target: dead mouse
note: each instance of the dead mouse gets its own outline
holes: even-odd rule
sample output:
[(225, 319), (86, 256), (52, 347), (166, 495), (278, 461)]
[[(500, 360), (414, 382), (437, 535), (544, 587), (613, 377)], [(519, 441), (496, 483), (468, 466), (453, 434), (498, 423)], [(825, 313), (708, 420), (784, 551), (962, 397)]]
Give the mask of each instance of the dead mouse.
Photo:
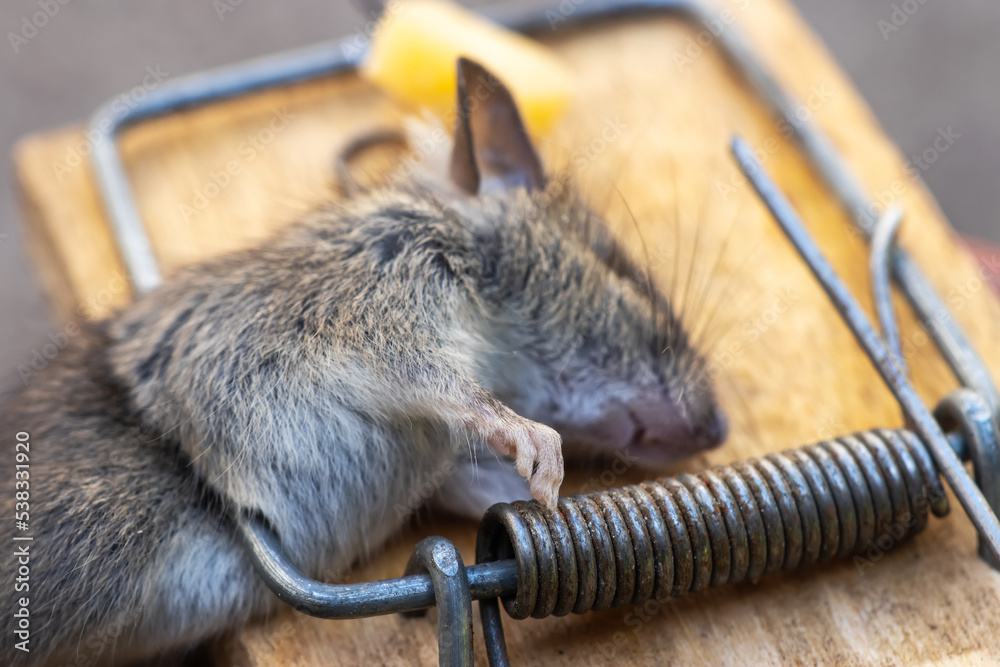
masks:
[[(3, 433), (30, 440), (31, 580), (15, 593), (15, 568), (4, 568), (4, 596), (30, 597), (31, 653), (24, 653), (5, 640), (0, 662), (128, 661), (187, 647), (274, 609), (278, 602), (260, 583), (226, 521), (233, 512), (256, 512), (275, 528), (287, 553), (310, 575), (322, 579), (367, 556), (398, 528), (417, 488), (447, 470), (438, 498), (454, 511), (476, 517), (491, 503), (530, 495), (552, 508), (563, 477), (563, 456), (587, 459), (624, 449), (648, 464), (662, 464), (720, 444), (727, 427), (703, 372), (704, 363), (669, 304), (565, 179), (547, 179), (509, 91), (482, 67), (465, 59), (459, 61), (459, 110), (448, 185), (434, 187), (416, 182), (388, 187), (318, 209), (261, 246), (188, 268), (114, 317), (93, 325), (2, 408)], [(14, 479), (8, 475), (2, 500), (13, 515)], [(3, 615), (3, 635), (13, 637), (17, 619)]]

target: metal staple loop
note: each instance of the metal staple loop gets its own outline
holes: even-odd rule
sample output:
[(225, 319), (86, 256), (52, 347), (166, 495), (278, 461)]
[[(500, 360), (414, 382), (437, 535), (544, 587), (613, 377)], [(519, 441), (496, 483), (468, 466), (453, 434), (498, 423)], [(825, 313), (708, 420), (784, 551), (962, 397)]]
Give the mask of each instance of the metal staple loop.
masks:
[[(471, 595), (468, 576), (462, 557), (455, 546), (445, 538), (433, 536), (424, 539), (416, 546), (405, 571), (405, 576), (425, 571), (429, 574), (434, 586), (436, 606), (438, 610), (439, 640), (439, 664), (457, 667), (470, 664), (473, 660)], [(420, 617), (426, 610), (419, 610), (408, 614)]]

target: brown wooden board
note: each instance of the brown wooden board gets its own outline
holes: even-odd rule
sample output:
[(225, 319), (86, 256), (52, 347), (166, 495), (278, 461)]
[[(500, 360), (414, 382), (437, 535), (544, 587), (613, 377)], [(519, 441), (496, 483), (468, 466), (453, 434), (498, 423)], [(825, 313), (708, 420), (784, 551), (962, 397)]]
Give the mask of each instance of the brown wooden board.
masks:
[[(666, 471), (593, 469), (571, 474), (564, 490), (624, 483), (746, 458), (867, 427), (900, 425), (900, 409), (797, 257), (737, 172), (726, 147), (733, 131), (748, 137), (834, 264), (866, 307), (871, 303), (865, 243), (849, 230), (847, 218), (778, 124), (714, 50), (712, 37), (670, 17), (620, 20), (581, 30), (560, 28), (541, 37), (578, 72), (579, 94), (564, 120), (540, 145), (549, 166), (569, 165), (626, 242), (671, 292), (706, 346), (732, 428), (726, 446)], [(638, 609), (505, 623), (511, 656), (515, 665), (646, 664), (996, 664), (1000, 657), (1000, 576), (976, 557), (974, 529), (954, 501), (952, 513), (911, 542), (873, 555), (869, 565), (846, 560)], [(188, 262), (259, 241), (330, 193), (332, 156), (348, 139), (371, 128), (397, 124), (407, 112), (354, 76), (341, 76), (261, 93), (146, 122), (126, 132), (120, 148), (157, 257), (166, 274)], [(907, 209), (901, 236), (994, 372), (1000, 368), (1000, 305), (982, 280), (997, 267), (994, 257), (981, 270), (961, 246), (922, 183), (905, 170), (905, 159), (884, 135), (866, 106), (814, 36), (784, 0), (733, 1), (719, 20), (739, 22), (752, 45), (826, 132), (877, 201), (899, 200)], [(60, 320), (107, 314), (131, 297), (87, 159), (80, 127), (27, 137), (15, 150), (30, 250)], [(288, 611), (219, 643), (220, 662), (242, 665), (435, 664), (436, 614), (417, 620), (394, 616), (355, 621), (321, 621)], [(412, 546), (425, 534), (442, 534), (458, 543), (467, 562), (473, 562), (474, 525), (423, 513), (414, 527), (350, 579), (400, 576)], [(897, 299), (904, 344), (919, 391), (931, 406), (956, 384), (901, 299)], [(477, 661), (485, 665), (477, 619)], [(228, 165), (239, 172), (221, 186)]]

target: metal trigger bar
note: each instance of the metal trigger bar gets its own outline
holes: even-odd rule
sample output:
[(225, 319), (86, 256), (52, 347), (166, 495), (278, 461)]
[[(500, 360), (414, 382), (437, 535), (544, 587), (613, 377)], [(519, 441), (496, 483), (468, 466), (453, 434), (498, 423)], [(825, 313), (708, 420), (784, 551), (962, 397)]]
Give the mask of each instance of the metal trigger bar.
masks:
[(870, 263), (875, 308), (879, 320), (886, 345), (903, 371), (907, 372), (904, 357), (902, 351), (899, 331), (890, 296), (890, 251), (895, 249), (897, 233), (904, 214), (901, 205), (895, 203), (889, 206), (874, 226), (871, 240)]
[[(966, 471), (935, 418), (924, 404), (898, 362), (900, 352), (889, 349), (847, 287), (826, 259), (790, 204), (766, 173), (754, 154), (751, 145), (739, 136), (732, 140), (732, 152), (740, 168), (776, 221), (804, 260), (899, 402), (914, 430), (927, 445), (938, 467), (979, 532), (981, 545), (992, 563), (1000, 563), (1000, 523), (983, 493)], [(894, 224), (890, 216), (888, 224), (882, 224), (878, 254), (872, 263), (879, 263), (878, 257), (888, 254)], [(883, 321), (892, 321), (890, 328), (895, 327), (887, 285), (875, 290), (883, 295), (880, 316)]]

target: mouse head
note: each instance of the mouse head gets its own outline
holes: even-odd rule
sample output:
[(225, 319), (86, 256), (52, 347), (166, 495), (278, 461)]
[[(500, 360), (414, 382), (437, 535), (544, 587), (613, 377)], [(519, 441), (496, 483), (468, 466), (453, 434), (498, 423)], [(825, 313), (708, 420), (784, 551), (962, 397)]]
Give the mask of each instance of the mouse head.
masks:
[(469, 197), (466, 203), (476, 224), (475, 244), (483, 263), (479, 289), (488, 314), (484, 337), (491, 341), (486, 381), (497, 396), (522, 415), (552, 426), (564, 437), (566, 458), (591, 458), (623, 450), (643, 464), (659, 465), (720, 444), (728, 432), (703, 360), (668, 300), (617, 242), (604, 221), (595, 215), (566, 179), (547, 180), (511, 94), (493, 75), (472, 61), (461, 59), (458, 65), (459, 108), (450, 171), (451, 181)]

